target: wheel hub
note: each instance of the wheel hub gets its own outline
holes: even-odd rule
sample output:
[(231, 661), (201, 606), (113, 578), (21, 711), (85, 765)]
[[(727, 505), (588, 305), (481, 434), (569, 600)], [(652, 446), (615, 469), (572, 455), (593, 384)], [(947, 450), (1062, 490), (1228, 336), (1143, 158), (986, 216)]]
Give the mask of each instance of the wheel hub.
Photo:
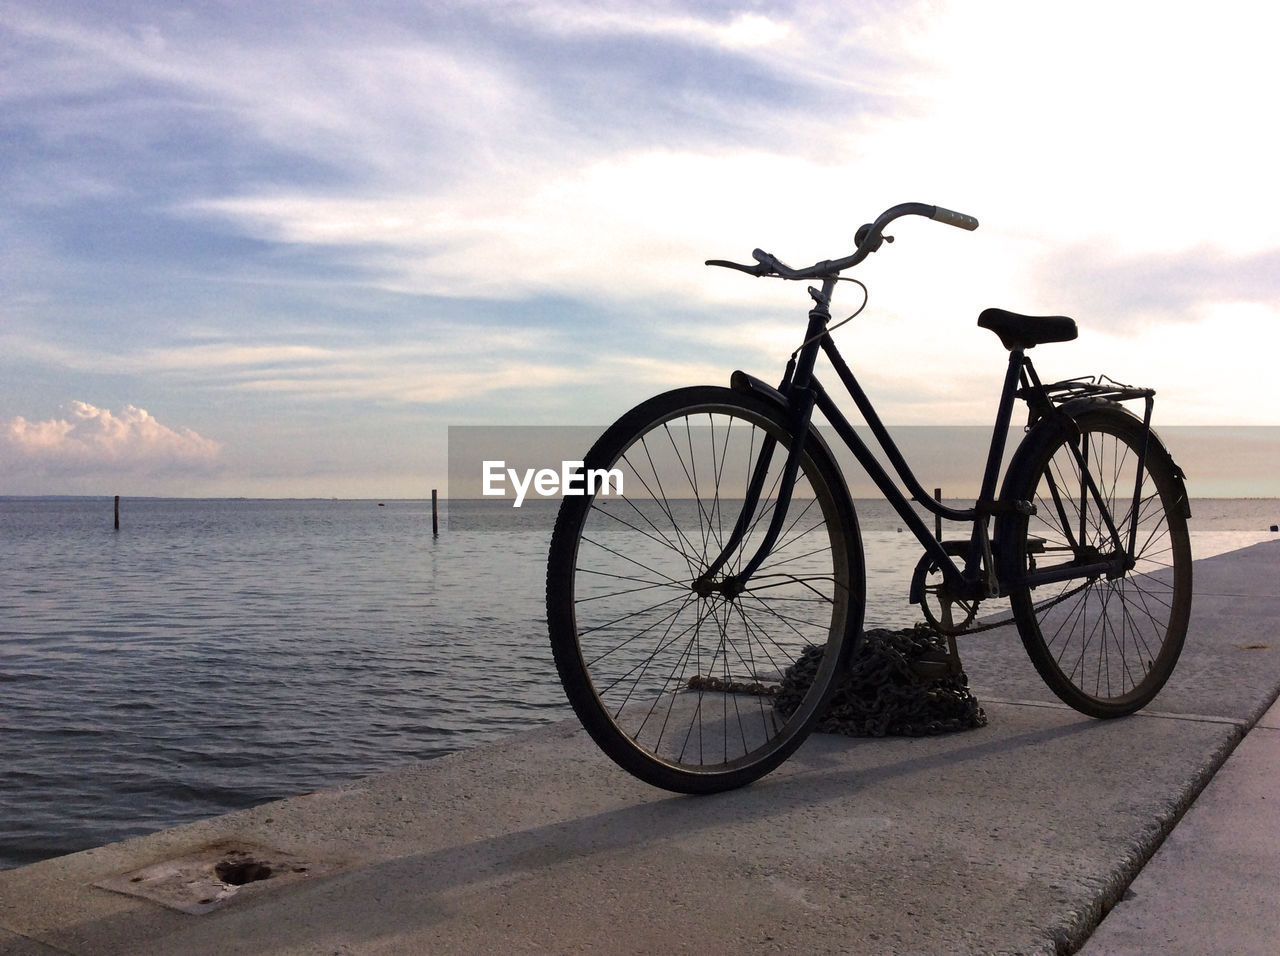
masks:
[(736, 576), (730, 575), (717, 580), (705, 577), (701, 577), (692, 582), (690, 588), (702, 598), (708, 598), (713, 594), (718, 593), (731, 600), (741, 594), (744, 589), (744, 583)]

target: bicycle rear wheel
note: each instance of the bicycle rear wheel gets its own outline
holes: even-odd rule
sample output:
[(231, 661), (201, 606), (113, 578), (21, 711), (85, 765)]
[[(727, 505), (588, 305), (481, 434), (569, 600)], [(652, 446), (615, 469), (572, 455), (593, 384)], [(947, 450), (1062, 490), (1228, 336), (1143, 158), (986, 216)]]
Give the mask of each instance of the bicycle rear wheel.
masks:
[[(554, 530), (548, 563), (547, 610), (552, 649), (565, 692), (586, 730), (615, 763), (655, 786), (686, 793), (714, 792), (744, 785), (775, 768), (804, 740), (860, 634), (864, 588), (861, 546), (856, 517), (838, 470), (815, 433), (806, 442), (785, 523), (773, 549), (740, 594), (700, 591), (693, 585), (723, 551), (743, 508), (743, 495), (767, 436), (778, 441), (750, 527), (715, 578), (736, 573), (753, 557), (774, 513), (790, 437), (784, 413), (758, 398), (717, 387), (695, 387), (661, 394), (633, 409), (601, 437), (584, 460), (585, 470), (618, 469), (623, 492), (565, 497)], [(773, 695), (785, 670), (812, 644), (824, 648), (822, 669), (796, 710), (785, 717), (774, 708)]]
[[(1191, 555), (1182, 487), (1166, 452), (1152, 433), (1139, 485), (1138, 463), (1143, 441), (1142, 422), (1117, 407), (1101, 407), (1078, 415), (1079, 448), (1104, 504), (1127, 545), (1130, 522), (1136, 506), (1137, 526), (1132, 567), (1113, 580), (1104, 575), (1016, 589), (1009, 596), (1024, 645), (1042, 678), (1061, 700), (1085, 714), (1101, 718), (1127, 715), (1150, 703), (1171, 675), (1185, 640), (1192, 595)], [(1036, 514), (1019, 517), (1015, 537), (1017, 573), (1104, 561), (1116, 550), (1097, 501), (1087, 490), (1072, 446), (1077, 440), (1063, 433), (1041, 450), (1018, 475), (1010, 475), (1004, 500), (1030, 501)]]

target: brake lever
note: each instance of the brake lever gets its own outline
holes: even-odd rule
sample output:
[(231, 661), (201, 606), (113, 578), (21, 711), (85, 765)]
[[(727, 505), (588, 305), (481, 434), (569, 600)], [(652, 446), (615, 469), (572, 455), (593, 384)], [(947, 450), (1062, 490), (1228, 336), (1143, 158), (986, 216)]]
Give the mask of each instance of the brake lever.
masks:
[(732, 269), (746, 273), (753, 276), (758, 277), (770, 274), (770, 272), (763, 263), (757, 263), (750, 266), (726, 260), (705, 260), (705, 265)]

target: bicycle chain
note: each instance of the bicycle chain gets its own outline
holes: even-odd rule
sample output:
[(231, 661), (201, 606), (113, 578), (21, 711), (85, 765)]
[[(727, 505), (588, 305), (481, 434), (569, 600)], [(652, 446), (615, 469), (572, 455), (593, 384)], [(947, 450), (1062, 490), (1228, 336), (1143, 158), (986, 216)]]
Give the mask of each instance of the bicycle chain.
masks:
[[(967, 626), (953, 631), (953, 636), (959, 636), (979, 633), (1012, 624), (1016, 622), (1016, 618), (1010, 617), (1000, 620), (992, 621), (976, 626)], [(1054, 598), (1034, 606), (1034, 610), (1037, 614), (1067, 600), (1090, 587), (1096, 579), (1091, 580)], [(916, 625), (924, 627), (941, 636), (946, 636), (947, 630), (937, 625)]]
[(773, 684), (767, 685), (760, 682), (728, 681), (715, 677), (700, 675), (696, 675), (689, 679), (686, 686), (692, 690), (760, 696), (776, 697), (780, 692), (781, 684)]
[[(925, 736), (986, 726), (986, 714), (969, 690), (967, 677), (963, 671), (940, 678), (926, 678), (917, 673), (912, 664), (923, 657), (933, 658), (946, 651), (945, 643), (924, 624), (904, 630), (874, 629), (868, 630), (815, 728), (820, 731), (855, 736)], [(815, 676), (825, 652), (820, 647), (809, 647), (785, 673), (774, 706), (785, 716), (795, 711)]]

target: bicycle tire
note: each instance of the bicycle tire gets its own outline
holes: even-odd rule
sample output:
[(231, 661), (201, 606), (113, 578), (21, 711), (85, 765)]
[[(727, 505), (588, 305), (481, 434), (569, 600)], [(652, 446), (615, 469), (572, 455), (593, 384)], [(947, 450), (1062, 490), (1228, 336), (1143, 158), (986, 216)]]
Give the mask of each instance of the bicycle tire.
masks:
[[(779, 439), (754, 521), (723, 570), (733, 573), (751, 558), (772, 516), (789, 438), (786, 412), (758, 397), (705, 385), (663, 393), (635, 407), (604, 433), (584, 459), (584, 471), (619, 469), (625, 494), (566, 495), (560, 507), (549, 551), (546, 597), (551, 649), (567, 696), (583, 726), (612, 761), (653, 786), (684, 793), (710, 793), (743, 786), (774, 769), (801, 744), (815, 723), (861, 633), (865, 580), (856, 515), (839, 470), (816, 432), (809, 432), (782, 534), (741, 595), (698, 594), (691, 584), (719, 554), (740, 513), (743, 490), (765, 434)], [(824, 647), (822, 669), (796, 710), (786, 718), (777, 712), (767, 691), (810, 644)]]
[[(1138, 520), (1133, 567), (1112, 580), (1102, 576), (1013, 589), (1009, 596), (1022, 641), (1039, 674), (1058, 698), (1078, 711), (1097, 718), (1125, 717), (1150, 703), (1172, 674), (1185, 640), (1192, 597), (1192, 570), (1184, 488), (1166, 451), (1151, 432), (1137, 502)], [(1036, 513), (1018, 515), (1012, 536), (1001, 546), (1014, 548), (1015, 574), (1074, 561), (1096, 561), (1115, 551), (1095, 500), (1085, 492), (1080, 467), (1070, 447), (1077, 439), (1062, 429), (1026, 460), (1016, 474), (1010, 473), (1002, 498), (1033, 503)], [(1124, 541), (1127, 537), (1143, 437), (1142, 422), (1115, 404), (1082, 410), (1076, 416), (1081, 453)]]

